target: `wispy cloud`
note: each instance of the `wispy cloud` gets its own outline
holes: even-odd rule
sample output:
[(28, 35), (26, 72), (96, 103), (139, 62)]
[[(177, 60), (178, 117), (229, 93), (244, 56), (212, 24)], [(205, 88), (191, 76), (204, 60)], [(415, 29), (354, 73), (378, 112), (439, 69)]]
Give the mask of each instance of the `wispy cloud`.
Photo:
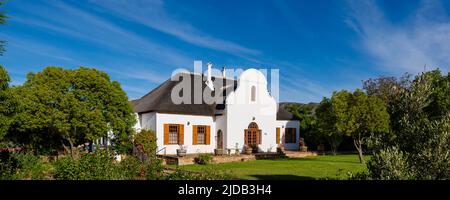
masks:
[(150, 69), (144, 70), (146, 69), (135, 70), (119, 69), (105, 68), (104, 71), (114, 74), (123, 79), (130, 79), (143, 80), (150, 83), (158, 84), (163, 82), (168, 79), (170, 74), (166, 74), (169, 76), (162, 76), (161, 73), (149, 70)]
[(260, 51), (248, 48), (233, 42), (217, 38), (207, 34), (197, 29), (187, 22), (176, 19), (167, 12), (165, 11), (163, 2), (159, 0), (145, 0), (147, 1), (138, 0), (131, 3), (129, 1), (121, 0), (93, 0), (92, 2), (117, 14), (131, 20), (151, 28), (170, 35), (188, 43), (199, 46), (232, 54), (238, 56), (253, 55), (251, 56), (259, 55)]
[[(116, 25), (109, 21), (84, 10), (60, 1), (56, 1), (46, 5), (35, 5), (22, 2), (22, 9), (25, 11), (34, 11), (26, 17), (12, 18), (12, 21), (47, 30), (50, 33), (55, 32), (65, 36), (83, 40), (89, 42), (93, 42), (99, 45), (106, 46), (111, 50), (125, 54), (138, 54), (146, 56), (154, 62), (161, 63), (174, 68), (186, 65), (192, 62), (190, 58), (177, 50), (160, 44), (126, 29)], [(63, 14), (64, 17), (58, 16)]]
[(450, 70), (450, 59), (447, 58), (450, 53), (450, 21), (448, 16), (442, 10), (443, 7), (439, 1), (423, 1), (415, 15), (407, 20), (408, 25), (393, 24), (385, 15), (382, 10), (375, 2), (370, 0), (365, 1), (351, 0), (347, 2), (350, 8), (349, 17), (346, 21), (347, 25), (355, 31), (361, 38), (362, 49), (374, 58), (376, 67), (378, 67), (382, 70), (397, 73), (402, 73), (406, 72), (415, 73), (422, 71), (426, 64), (428, 70), (432, 68), (438, 67), (444, 70)]
[(57, 47), (56, 47), (39, 42), (32, 40), (4, 34), (0, 34), (0, 37), (5, 40), (8, 41), (8, 46), (16, 48), (21, 51), (23, 51), (46, 57), (54, 58), (65, 61), (74, 61), (74, 59), (64, 51), (62, 51)]

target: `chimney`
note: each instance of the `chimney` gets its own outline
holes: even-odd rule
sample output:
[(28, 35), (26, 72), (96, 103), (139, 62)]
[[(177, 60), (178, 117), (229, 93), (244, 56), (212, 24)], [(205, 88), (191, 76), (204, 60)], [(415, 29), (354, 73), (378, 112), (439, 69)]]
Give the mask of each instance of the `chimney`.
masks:
[(213, 91), (214, 91), (214, 87), (211, 77), (211, 69), (212, 65), (213, 64), (209, 63), (207, 65), (207, 78), (206, 82), (205, 82), (208, 87)]
[(226, 69), (225, 65), (222, 69), (222, 77), (225, 78), (226, 78)]
[(212, 65), (213, 64), (209, 63), (207, 65), (207, 81), (210, 82), (211, 82), (212, 78), (211, 80), (211, 69)]

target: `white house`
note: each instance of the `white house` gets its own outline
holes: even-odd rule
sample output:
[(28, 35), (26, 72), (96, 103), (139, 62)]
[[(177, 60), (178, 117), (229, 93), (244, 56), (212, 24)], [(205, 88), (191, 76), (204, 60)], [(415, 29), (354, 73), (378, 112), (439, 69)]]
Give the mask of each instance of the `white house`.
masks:
[[(282, 109), (278, 109), (278, 104), (268, 91), (266, 78), (259, 70), (249, 69), (243, 72), (237, 80), (220, 76), (211, 76), (209, 66), (207, 75), (184, 72), (179, 73), (170, 78), (152, 91), (137, 100), (132, 101), (135, 113), (139, 119), (135, 129), (150, 129), (155, 131), (157, 136), (158, 154), (176, 154), (176, 150), (183, 146), (187, 149), (187, 153), (212, 153), (216, 149), (238, 150), (243, 151), (246, 144), (257, 148), (259, 152), (275, 152), (277, 147), (282, 143), (286, 149), (298, 150), (299, 146), (299, 121), (290, 113)], [(181, 103), (177, 100), (173, 100), (174, 95), (184, 97), (185, 102)], [(213, 97), (205, 99), (205, 94)], [(219, 100), (211, 104), (211, 100)], [(200, 92), (195, 87), (201, 88)]]

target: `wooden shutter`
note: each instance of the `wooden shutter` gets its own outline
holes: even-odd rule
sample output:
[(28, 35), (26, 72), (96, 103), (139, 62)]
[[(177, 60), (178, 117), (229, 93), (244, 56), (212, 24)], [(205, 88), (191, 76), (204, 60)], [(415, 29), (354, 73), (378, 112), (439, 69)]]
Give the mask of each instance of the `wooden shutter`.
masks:
[(178, 127), (179, 130), (178, 131), (179, 135), (178, 133), (179, 138), (178, 139), (178, 143), (179, 145), (183, 145), (184, 143), (184, 126), (183, 124), (179, 124)]
[(164, 142), (164, 145), (168, 145), (169, 143), (169, 124), (164, 124), (163, 133), (164, 131), (164, 140), (163, 138)]
[(280, 128), (276, 128), (276, 144), (280, 144)]
[(209, 145), (210, 143), (210, 126), (206, 126), (205, 142), (206, 145)]
[(290, 141), (289, 128), (285, 128), (285, 132), (284, 135), (285, 139), (285, 143), (290, 143), (289, 139)]
[(292, 131), (291, 135), (292, 133), (293, 141), (292, 139), (293, 143), (296, 143), (296, 128), (291, 128), (291, 133)]
[(196, 125), (193, 125), (193, 133), (192, 131), (193, 136), (193, 140), (192, 144), (195, 145), (197, 145), (197, 134), (198, 136), (197, 132), (198, 134), (197, 130), (198, 130)]
[(246, 128), (245, 131), (244, 138), (245, 136), (244, 140), (246, 145), (248, 144), (248, 131)]
[(257, 140), (258, 144), (260, 144), (262, 143), (262, 132), (260, 129), (258, 132), (258, 142)]

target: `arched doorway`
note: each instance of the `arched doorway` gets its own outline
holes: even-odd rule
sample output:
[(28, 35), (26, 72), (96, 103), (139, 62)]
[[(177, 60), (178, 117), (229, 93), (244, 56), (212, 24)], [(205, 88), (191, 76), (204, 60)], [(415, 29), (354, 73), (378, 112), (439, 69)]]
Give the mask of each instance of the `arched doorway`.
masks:
[(219, 149), (223, 149), (223, 132), (220, 130), (218, 130), (216, 137), (217, 137), (217, 141), (216, 143), (217, 147), (215, 148)]
[(261, 144), (261, 131), (258, 126), (255, 122), (251, 122), (248, 127), (248, 129), (245, 129), (245, 144), (252, 147), (253, 149), (257, 151), (257, 145), (260, 144)]

